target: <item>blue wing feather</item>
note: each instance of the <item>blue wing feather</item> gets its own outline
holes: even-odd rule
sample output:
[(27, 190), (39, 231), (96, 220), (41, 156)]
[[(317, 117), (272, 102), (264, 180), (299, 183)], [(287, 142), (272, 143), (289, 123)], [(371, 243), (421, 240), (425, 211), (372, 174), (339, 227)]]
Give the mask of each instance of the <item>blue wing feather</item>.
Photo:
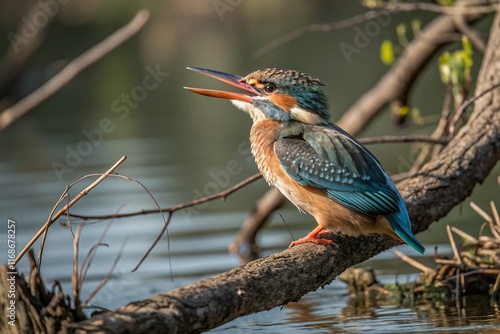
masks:
[(411, 230), (411, 225), (403, 199), (375, 156), (354, 138), (334, 124), (326, 126), (318, 126), (302, 124), (299, 130), (288, 131), (293, 135), (286, 137), (287, 131), (283, 131), (284, 135), (275, 142), (274, 149), (281, 164), (290, 176), (300, 184), (306, 186), (313, 186), (323, 190), (329, 198), (356, 212), (371, 216), (382, 215), (386, 217), (394, 231), (407, 243), (423, 254), (424, 249), (421, 243), (416, 239)]

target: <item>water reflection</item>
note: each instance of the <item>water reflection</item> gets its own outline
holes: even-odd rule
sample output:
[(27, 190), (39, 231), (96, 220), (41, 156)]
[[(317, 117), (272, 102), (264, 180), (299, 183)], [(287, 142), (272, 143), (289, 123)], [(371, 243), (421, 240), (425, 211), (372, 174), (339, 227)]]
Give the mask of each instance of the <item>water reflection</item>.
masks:
[(487, 296), (469, 296), (456, 301), (452, 299), (446, 303), (423, 304), (407, 308), (405, 306), (382, 300), (359, 298), (350, 298), (332, 288), (326, 288), (320, 292), (316, 292), (295, 303), (288, 304), (283, 311), (287, 313), (288, 320), (292, 323), (304, 323), (305, 327), (316, 333), (331, 332), (362, 333), (360, 332), (382, 333), (421, 332), (434, 333), (440, 328), (448, 331), (481, 331), (498, 329), (499, 310), (500, 306), (498, 301), (490, 301)]

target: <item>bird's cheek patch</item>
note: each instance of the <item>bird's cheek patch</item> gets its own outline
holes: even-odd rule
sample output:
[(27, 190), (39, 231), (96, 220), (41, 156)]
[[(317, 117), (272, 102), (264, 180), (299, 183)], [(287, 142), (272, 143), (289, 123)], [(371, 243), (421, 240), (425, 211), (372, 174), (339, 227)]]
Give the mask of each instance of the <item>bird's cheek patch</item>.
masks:
[(291, 108), (290, 113), (292, 117), (304, 123), (316, 125), (325, 123), (325, 121), (318, 115), (309, 111), (303, 109), (297, 106)]
[(297, 102), (295, 98), (291, 96), (283, 94), (274, 94), (269, 97), (270, 101), (277, 106), (284, 110), (288, 112), (297, 105)]

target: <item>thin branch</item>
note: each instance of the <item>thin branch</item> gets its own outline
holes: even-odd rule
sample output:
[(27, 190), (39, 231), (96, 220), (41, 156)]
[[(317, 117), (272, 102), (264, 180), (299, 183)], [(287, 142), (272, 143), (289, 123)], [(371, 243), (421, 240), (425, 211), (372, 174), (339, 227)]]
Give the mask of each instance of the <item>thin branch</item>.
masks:
[(459, 6), (455, 6), (451, 7), (438, 5), (430, 3), (418, 2), (412, 3), (392, 2), (385, 4), (380, 7), (387, 10), (396, 12), (399, 11), (414, 11), (419, 10), (433, 12), (442, 14), (453, 15), (469, 15), (486, 14), (491, 13), (496, 11), (498, 7), (498, 2), (495, 1), (493, 4), (485, 5)]
[(78, 279), (79, 275), (78, 266), (79, 248), (79, 244), (81, 232), (84, 226), (82, 223), (77, 228), (73, 242), (73, 261), (72, 278), (71, 283), (75, 309), (80, 309), (80, 289), (81, 285), (79, 283)]
[(415, 268), (425, 273), (433, 272), (434, 270), (424, 265), (412, 258), (404, 254), (400, 251), (396, 249), (393, 249), (392, 252), (396, 255), (402, 260)]
[(486, 49), (486, 43), (478, 32), (474, 29), (464, 20), (463, 16), (455, 16), (455, 22), (457, 27), (460, 31), (463, 34), (468, 37), (468, 38), (477, 50), (479, 50), (483, 55)]
[(372, 144), (391, 143), (414, 142), (426, 142), (436, 144), (440, 144), (444, 145), (448, 144), (449, 140), (444, 138), (433, 138), (429, 136), (415, 135), (408, 135), (404, 136), (383, 136), (368, 138), (359, 138), (358, 140), (363, 144), (368, 145)]
[(500, 239), (500, 233), (498, 233), (495, 227), (495, 223), (493, 218), (491, 217), (483, 210), (477, 205), (473, 202), (471, 200), (470, 204), (471, 208), (478, 214), (483, 218), (484, 218), (490, 229), (493, 235), (496, 239)]
[(82, 286), (85, 279), (95, 256), (97, 253), (99, 247), (104, 245), (103, 240), (105, 236), (109, 230), (113, 222), (114, 221), (109, 221), (106, 225), (98, 240), (94, 245), (88, 252), (82, 262), (80, 266), (80, 272), (78, 280), (79, 285)]
[(474, 96), (464, 101), (461, 106), (457, 109), (453, 118), (450, 123), (449, 130), (448, 132), (450, 137), (453, 136), (456, 130), (456, 125), (462, 116), (465, 111), (469, 106), (488, 93), (492, 91), (496, 88), (500, 87), (500, 82), (498, 82), (483, 91), (476, 96)]
[[(261, 178), (263, 176), (259, 173), (257, 173), (229, 188), (213, 195), (208, 196), (188, 202), (181, 203), (174, 206), (163, 209), (160, 210), (167, 213), (171, 213), (211, 201), (218, 199), (226, 199), (230, 195), (245, 186)], [(119, 214), (90, 216), (92, 215), (81, 215), (72, 213), (70, 214), (73, 218), (77, 218), (85, 220), (96, 219), (108, 219), (130, 217), (140, 215), (154, 214), (159, 212), (159, 209), (152, 209), (150, 210), (142, 210), (134, 212)]]
[[(50, 217), (48, 219), (53, 216), (55, 211), (56, 211), (60, 204), (65, 198), (67, 203), (66, 205), (69, 205), (69, 197), (68, 192), (70, 188), (71, 187), (67, 186), (66, 187), (64, 191), (61, 195), (59, 199), (55, 204), (52, 209), (48, 217)], [(38, 265), (40, 268), (44, 248), (47, 236), (47, 233), (48, 229), (43, 232), (43, 234), (38, 254)], [(72, 221), (68, 220), (68, 225), (70, 226), (70, 230), (73, 235), (73, 231), (71, 229), (71, 222)]]
[(113, 50), (140, 31), (147, 21), (150, 13), (146, 10), (140, 10), (128, 24), (121, 28), (101, 42), (93, 47), (77, 58), (72, 61), (58, 73), (43, 85), (32, 93), (16, 104), (3, 111), (0, 115), (0, 132), (5, 129), (22, 116), (35, 107), (53, 95), (84, 70), (91, 65)]
[(54, 215), (49, 216), (49, 219), (21, 251), (17, 256), (13, 264), (16, 265), (19, 261), (38, 239), (43, 232), (44, 234), (52, 224), (54, 222), (60, 217), (68, 211), (70, 207), (74, 205), (80, 199), (87, 194), (107, 177), (126, 159), (126, 156), (123, 156), (109, 169), (104, 173), (96, 180), (83, 190), (72, 200)]
[(372, 10), (362, 14), (354, 16), (350, 18), (331, 23), (323, 24), (312, 24), (304, 26), (278, 38), (261, 48), (253, 54), (253, 58), (259, 58), (279, 47), (309, 33), (318, 32), (328, 32), (353, 26), (373, 19), (383, 14), (387, 14), (387, 10)]
[(449, 238), (451, 248), (454, 255), (453, 260), (454, 263), (458, 265), (462, 265), (463, 263), (460, 253), (457, 248), (457, 246), (454, 239), (452, 234), (452, 230), (450, 225), (446, 225), (446, 228), (447, 234)]
[(82, 305), (87, 306), (90, 301), (101, 288), (106, 285), (109, 280), (111, 277), (123, 253), (123, 252), (128, 240), (128, 238), (126, 238), (123, 242), (121, 247), (116, 258), (115, 259), (110, 269), (107, 274), (95, 289), (89, 294), (87, 298)]

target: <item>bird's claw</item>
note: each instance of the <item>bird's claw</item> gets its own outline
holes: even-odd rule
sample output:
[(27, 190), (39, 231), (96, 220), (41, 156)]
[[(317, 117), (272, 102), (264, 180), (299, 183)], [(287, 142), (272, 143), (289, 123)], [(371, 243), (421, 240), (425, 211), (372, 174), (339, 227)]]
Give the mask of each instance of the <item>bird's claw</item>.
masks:
[(299, 244), (310, 242), (315, 243), (321, 245), (333, 245), (339, 247), (336, 243), (331, 240), (317, 237), (320, 235), (330, 234), (329, 233), (328, 231), (322, 231), (322, 232), (315, 235), (311, 235), (309, 234), (304, 237), (294, 241), (289, 245), (289, 249), (290, 248)]

